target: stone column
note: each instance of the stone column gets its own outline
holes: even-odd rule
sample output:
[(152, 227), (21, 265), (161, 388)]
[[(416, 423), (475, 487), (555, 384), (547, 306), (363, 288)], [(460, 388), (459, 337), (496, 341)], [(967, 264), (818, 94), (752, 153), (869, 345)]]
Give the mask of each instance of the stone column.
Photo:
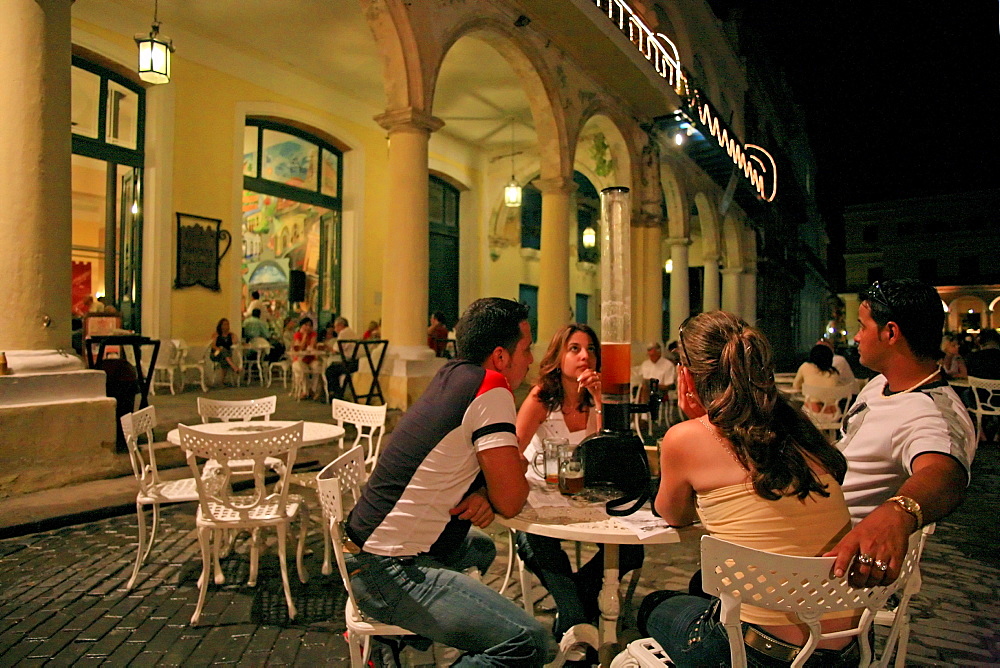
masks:
[(546, 345), (556, 330), (570, 320), (571, 303), (569, 278), (570, 218), (569, 203), (576, 186), (572, 179), (560, 177), (545, 179), (539, 179), (532, 182), (542, 193), (542, 212), (539, 289), (538, 300), (538, 324), (537, 339), (542, 346)]
[(0, 498), (86, 480), (115, 475), (115, 400), (105, 397), (105, 373), (84, 369), (80, 359), (68, 351), (71, 343), (71, 253), (72, 231), (71, 186), (71, 0), (6, 0), (0, 13), (0, 96), (8, 102), (0, 121), (0, 142), (6, 154), (0, 164), (0, 255), (4, 260), (4, 292), (6, 304), (0, 315), (0, 352), (5, 352), (12, 375), (0, 376), (0, 469), (5, 473), (0, 485)]
[[(0, 164), (0, 192), (4, 206), (0, 207), (0, 257), (4, 258), (4, 291), (6, 304), (0, 316), (0, 351), (5, 351), (13, 369), (20, 371), (39, 363), (45, 368), (58, 363), (57, 359), (41, 360), (40, 352), (70, 348), (71, 322), (71, 134), (71, 81), (70, 0), (9, 0), (0, 14), (0, 60), (3, 64), (3, 74), (0, 78), (0, 94), (7, 103), (0, 122), (0, 144), (6, 153)], [(33, 351), (23, 359), (12, 360), (12, 351)]]
[(738, 315), (742, 314), (741, 276), (743, 272), (743, 268), (738, 267), (734, 268), (724, 268), (721, 273), (723, 282), (722, 291), (722, 298), (721, 309)]
[(670, 288), (670, 336), (677, 332), (680, 326), (690, 314), (690, 304), (688, 264), (688, 247), (691, 242), (686, 238), (672, 238), (667, 240), (671, 250), (672, 268)]
[(751, 264), (741, 276), (742, 290), (742, 316), (749, 324), (754, 325), (756, 321), (757, 295), (756, 274), (756, 266)]
[(420, 359), (434, 356), (426, 344), (429, 275), (428, 170), (428, 146), (430, 134), (443, 126), (443, 121), (413, 108), (385, 112), (374, 119), (389, 132), (388, 168), (387, 173), (389, 199), (388, 206), (389, 233), (385, 244), (382, 286), (382, 335), (390, 341), (394, 354), (405, 359)]
[(707, 255), (703, 257), (704, 267), (704, 296), (703, 300), (704, 304), (704, 311), (709, 311), (718, 310), (721, 304), (719, 262), (719, 256), (715, 255)]

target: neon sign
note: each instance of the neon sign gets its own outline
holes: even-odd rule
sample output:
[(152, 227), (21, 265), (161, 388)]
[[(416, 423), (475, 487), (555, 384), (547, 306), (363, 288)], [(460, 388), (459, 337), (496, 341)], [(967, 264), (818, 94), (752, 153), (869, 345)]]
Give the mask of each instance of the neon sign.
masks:
[(726, 152), (763, 200), (769, 202), (774, 201), (777, 190), (777, 168), (773, 156), (764, 148), (754, 144), (742, 144), (720, 119), (707, 100), (702, 99), (700, 91), (691, 87), (689, 78), (685, 75), (676, 45), (663, 33), (653, 33), (641, 18), (622, 0), (593, 0), (596, 4), (629, 39), (653, 66), (658, 75), (665, 79), (681, 98), (693, 118), (697, 118), (699, 122)]
[(742, 144), (731, 130), (723, 123), (709, 103), (703, 99), (699, 90), (695, 90), (683, 100), (691, 115), (697, 118), (699, 123), (727, 154), (764, 201), (770, 202), (774, 200), (777, 190), (777, 168), (773, 156), (763, 147), (753, 144)]

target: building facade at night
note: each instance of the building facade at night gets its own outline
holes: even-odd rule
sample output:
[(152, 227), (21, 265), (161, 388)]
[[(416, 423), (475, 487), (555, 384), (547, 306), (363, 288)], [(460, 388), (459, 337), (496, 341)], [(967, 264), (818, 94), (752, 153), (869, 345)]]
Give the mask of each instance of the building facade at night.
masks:
[[(612, 185), (631, 188), (632, 342), (668, 340), (690, 313), (723, 307), (759, 324), (775, 341), (778, 359), (790, 363), (814, 341), (826, 319), (825, 233), (813, 199), (815, 169), (798, 113), (771, 72), (746, 52), (755, 48), (703, 0), (625, 2), (621, 0), (360, 0), (196, 3), (160, 0), (160, 32), (174, 41), (170, 83), (150, 86), (137, 77), (135, 34), (149, 32), (154, 3), (143, 0), (13, 0), (0, 18), (3, 60), (13, 74), (0, 85), (9, 99), (31, 100), (0, 119), (0, 141), (14, 149), (0, 185), (11, 204), (3, 218), (5, 255), (15, 259), (6, 284), (13, 301), (0, 326), (0, 343), (15, 372), (0, 399), (0, 419), (17, 428), (0, 437), (0, 450), (60, 437), (38, 427), (67, 412), (103, 426), (114, 408), (94, 390), (95, 376), (59, 352), (71, 347), (70, 314), (89, 295), (105, 295), (121, 309), (124, 328), (203, 347), (222, 316), (237, 330), (252, 291), (260, 291), (278, 324), (301, 302), (323, 322), (344, 314), (358, 333), (378, 319), (391, 347), (381, 378), (390, 407), (406, 408), (419, 396), (441, 363), (425, 345), (428, 313), (441, 310), (451, 322), (478, 296), (501, 296), (529, 302), (540, 348), (568, 320), (586, 321), (600, 331), (600, 243), (599, 192)], [(38, 371), (60, 374), (60, 408), (50, 410), (46, 384), (29, 378)], [(110, 428), (100, 426), (89, 443), (54, 450), (106, 450)], [(505, 205), (505, 186), (520, 187), (520, 206)], [(12, 379), (31, 390), (12, 400)]]
[(1000, 328), (1000, 270), (995, 259), (995, 250), (1000, 242), (1000, 226), (996, 223), (1000, 206), (1000, 189), (889, 201), (847, 207), (844, 215), (846, 246), (845, 259), (847, 292), (843, 297), (848, 306), (847, 323), (850, 331), (856, 331), (857, 294), (876, 280), (895, 278), (917, 279), (936, 287), (948, 312), (946, 330), (953, 332), (977, 330), (983, 327)]

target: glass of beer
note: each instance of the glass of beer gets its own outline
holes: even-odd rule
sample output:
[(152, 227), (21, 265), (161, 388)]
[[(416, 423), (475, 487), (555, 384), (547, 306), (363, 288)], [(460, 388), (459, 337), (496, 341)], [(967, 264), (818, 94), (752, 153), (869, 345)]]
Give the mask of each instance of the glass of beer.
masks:
[(559, 491), (566, 495), (573, 495), (582, 492), (584, 488), (584, 465), (578, 449), (567, 445), (565, 448), (561, 449), (558, 482)]

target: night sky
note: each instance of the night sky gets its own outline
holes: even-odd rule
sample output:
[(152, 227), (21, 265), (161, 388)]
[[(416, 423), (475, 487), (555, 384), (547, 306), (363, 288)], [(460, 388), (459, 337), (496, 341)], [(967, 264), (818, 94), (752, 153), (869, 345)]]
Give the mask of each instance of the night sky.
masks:
[(819, 167), (817, 185), (822, 209), (828, 218), (837, 219), (844, 205), (998, 187), (997, 163), (1000, 158), (1000, 38), (998, 0), (972, 0), (948, 3), (883, 1), (741, 0), (709, 0), (717, 12), (742, 11), (742, 20), (760, 28), (775, 62), (783, 66), (805, 112)]

